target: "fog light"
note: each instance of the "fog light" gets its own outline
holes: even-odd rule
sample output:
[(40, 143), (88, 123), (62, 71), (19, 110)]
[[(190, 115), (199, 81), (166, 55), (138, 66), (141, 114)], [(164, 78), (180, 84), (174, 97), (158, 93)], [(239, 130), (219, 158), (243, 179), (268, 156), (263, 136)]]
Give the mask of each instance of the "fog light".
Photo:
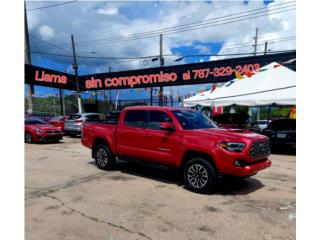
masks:
[(236, 160), (235, 162), (235, 166), (237, 166), (241, 167), (241, 164), (239, 160)]
[(242, 159), (237, 159), (234, 161), (234, 165), (239, 167), (243, 167), (246, 166), (246, 162)]

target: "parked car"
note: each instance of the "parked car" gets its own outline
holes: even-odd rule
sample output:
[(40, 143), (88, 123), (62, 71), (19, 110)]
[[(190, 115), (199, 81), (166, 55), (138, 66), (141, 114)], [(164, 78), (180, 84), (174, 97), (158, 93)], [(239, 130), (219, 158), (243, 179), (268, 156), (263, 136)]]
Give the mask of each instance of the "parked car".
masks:
[(67, 135), (73, 136), (80, 135), (83, 123), (87, 121), (99, 121), (105, 118), (104, 117), (102, 114), (96, 113), (76, 113), (78, 114), (73, 114), (68, 117), (68, 118), (64, 123), (64, 133)]
[(239, 177), (249, 177), (266, 168), (271, 167), (271, 162), (268, 158), (269, 154), (269, 140), (266, 136), (249, 132), (241, 132), (234, 130), (217, 128), (213, 121), (199, 112), (191, 109), (144, 106), (126, 107), (121, 113), (118, 122), (113, 124), (102, 122), (87, 122), (83, 125), (82, 134), (82, 144), (92, 150), (92, 155), (98, 168), (108, 170), (114, 168), (116, 158), (141, 160), (160, 165), (166, 165), (178, 168), (183, 174), (187, 188), (196, 192), (207, 192), (216, 186), (220, 176), (224, 174)]
[(49, 121), (50, 119), (54, 117), (54, 115), (52, 114), (35, 113), (30, 114), (26, 113), (25, 116), (25, 118), (35, 118), (40, 119), (45, 121)]
[(52, 118), (47, 122), (50, 124), (59, 128), (62, 132), (63, 134), (64, 132), (64, 123), (66, 119), (67, 121), (68, 117), (69, 116), (56, 116)]
[(105, 117), (106, 122), (111, 123), (115, 123), (115, 125), (118, 121), (121, 113), (121, 111), (113, 111), (115, 112), (110, 112), (106, 114), (106, 119)]
[(271, 144), (275, 147), (287, 147), (296, 148), (296, 120), (294, 119), (278, 119), (273, 121), (269, 124), (267, 128), (262, 131), (262, 134), (268, 136), (271, 141)]
[(259, 132), (259, 133), (263, 131), (263, 130), (267, 128), (268, 124), (272, 123), (271, 122), (271, 120), (258, 120), (254, 122), (253, 122), (250, 128), (250, 129), (254, 129), (255, 132)]
[(217, 123), (217, 124), (220, 128), (233, 129), (249, 129), (250, 125), (250, 117), (248, 114), (244, 113), (226, 113), (222, 114), (214, 115), (212, 118), (213, 121)]
[(25, 119), (25, 142), (28, 143), (45, 141), (58, 142), (63, 138), (63, 135), (61, 131), (58, 127), (53, 126), (49, 124), (43, 120), (35, 118), (29, 118)]

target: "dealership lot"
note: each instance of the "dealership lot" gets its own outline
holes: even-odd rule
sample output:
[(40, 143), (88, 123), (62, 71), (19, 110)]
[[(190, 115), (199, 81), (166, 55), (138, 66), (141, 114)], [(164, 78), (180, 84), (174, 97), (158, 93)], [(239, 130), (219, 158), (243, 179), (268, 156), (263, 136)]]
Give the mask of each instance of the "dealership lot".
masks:
[(25, 144), (25, 209), (26, 239), (38, 240), (49, 239), (63, 239), (67, 240), (78, 239), (194, 239), (266, 239), (295, 239), (295, 180), (295, 156), (282, 154), (270, 155), (274, 166), (248, 179), (236, 181), (226, 180), (221, 188), (217, 193), (209, 195), (197, 194), (187, 191), (173, 170), (134, 163), (119, 162), (116, 170), (108, 172), (97, 169), (91, 157), (90, 150), (82, 146), (79, 138), (64, 137), (63, 141), (58, 144)]

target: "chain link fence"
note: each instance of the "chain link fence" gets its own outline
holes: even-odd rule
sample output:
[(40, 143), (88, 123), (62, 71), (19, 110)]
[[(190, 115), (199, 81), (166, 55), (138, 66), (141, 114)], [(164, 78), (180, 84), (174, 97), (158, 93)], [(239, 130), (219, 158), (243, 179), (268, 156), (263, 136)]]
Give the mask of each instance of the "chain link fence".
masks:
[[(34, 105), (34, 113), (38, 114), (57, 115), (63, 115), (62, 107), (65, 111), (65, 115), (69, 115), (78, 112), (78, 107), (77, 98), (75, 94), (73, 95), (67, 95), (63, 97), (63, 101), (61, 104), (60, 98), (56, 96), (40, 97), (33, 97)], [(129, 106), (137, 106), (148, 105), (159, 106), (159, 98), (153, 98), (152, 103), (150, 99), (146, 99), (118, 100), (110, 100), (107, 96), (103, 99), (98, 99), (97, 102), (95, 98), (82, 98), (82, 104), (84, 108), (89, 105), (95, 105), (99, 112), (103, 114), (114, 111), (123, 109)], [(174, 106), (176, 107), (181, 105), (177, 100), (169, 99), (163, 99), (163, 106)], [(27, 114), (29, 105), (27, 96), (25, 99), (25, 104), (24, 109)]]

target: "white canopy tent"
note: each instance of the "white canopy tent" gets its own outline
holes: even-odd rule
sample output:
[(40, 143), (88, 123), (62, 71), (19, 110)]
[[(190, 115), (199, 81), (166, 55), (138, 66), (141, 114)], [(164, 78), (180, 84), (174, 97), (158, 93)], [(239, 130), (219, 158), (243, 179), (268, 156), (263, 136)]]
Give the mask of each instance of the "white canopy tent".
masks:
[(285, 105), (296, 105), (296, 75), (294, 71), (286, 67), (275, 62), (273, 62), (263, 67), (260, 72), (255, 73), (253, 76), (240, 79), (234, 79), (224, 84), (221, 88), (217, 88), (212, 92), (211, 90), (198, 94), (183, 101), (183, 105), (186, 107), (190, 107), (198, 105), (203, 106), (228, 106), (232, 105), (251, 106), (272, 105), (270, 104)]

